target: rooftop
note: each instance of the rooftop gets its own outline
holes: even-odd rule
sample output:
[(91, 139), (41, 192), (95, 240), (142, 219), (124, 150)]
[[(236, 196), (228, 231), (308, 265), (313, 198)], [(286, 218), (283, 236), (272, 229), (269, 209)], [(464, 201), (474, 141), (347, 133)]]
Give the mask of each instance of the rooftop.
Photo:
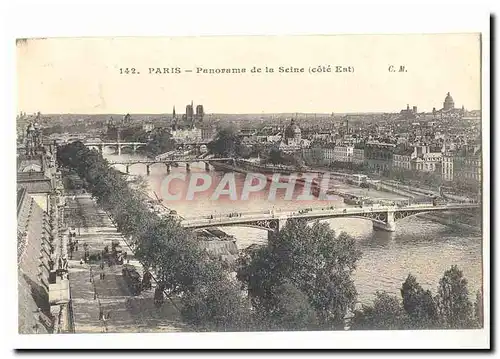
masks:
[(18, 228), (18, 304), (19, 318), (18, 327), (19, 333), (25, 334), (34, 333), (47, 333), (50, 329), (47, 320), (50, 310), (48, 299), (48, 256), (42, 246), (42, 237), (47, 230), (44, 212), (36, 203), (31, 196), (27, 195), (26, 191), (21, 190), (18, 194)]
[(25, 172), (21, 173), (18, 173), (17, 180), (18, 189), (22, 188), (26, 189), (28, 193), (49, 193), (53, 190), (52, 183), (51, 179), (47, 177), (42, 173), (38, 172)]
[(26, 172), (30, 171), (41, 172), (43, 169), (43, 165), (42, 158), (41, 156), (37, 157), (31, 157), (24, 155), (19, 155), (17, 158), (17, 172)]

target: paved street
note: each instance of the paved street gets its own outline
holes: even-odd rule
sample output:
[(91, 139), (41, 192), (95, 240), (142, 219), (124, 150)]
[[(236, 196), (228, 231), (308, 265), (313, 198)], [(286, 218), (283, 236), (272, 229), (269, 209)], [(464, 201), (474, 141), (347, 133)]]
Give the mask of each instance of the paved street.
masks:
[[(78, 242), (78, 246), (69, 262), (69, 274), (73, 307), (73, 315), (75, 326), (75, 332), (164, 332), (189, 331), (188, 327), (181, 322), (180, 314), (170, 301), (166, 300), (161, 308), (155, 308), (153, 299), (154, 285), (151, 290), (145, 291), (137, 296), (133, 296), (122, 274), (122, 266), (105, 264), (104, 269), (100, 268), (99, 264), (81, 264), (80, 259), (84, 258), (85, 244), (91, 255), (99, 253), (108, 245), (111, 250), (111, 242), (118, 239), (122, 248), (128, 252), (129, 264), (133, 264), (142, 276), (142, 266), (133, 256), (122, 236), (116, 230), (108, 216), (96, 206), (92, 199), (87, 195), (67, 197), (66, 217), (70, 226), (74, 225)], [(100, 320), (103, 314), (106, 320)], [(99, 277), (104, 272), (104, 278)]]

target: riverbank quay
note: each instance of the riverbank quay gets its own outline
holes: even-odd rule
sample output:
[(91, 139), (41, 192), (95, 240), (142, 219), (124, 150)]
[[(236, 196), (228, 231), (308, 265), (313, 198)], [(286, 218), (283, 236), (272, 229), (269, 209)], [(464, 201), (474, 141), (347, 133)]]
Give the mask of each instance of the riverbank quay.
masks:
[[(365, 188), (354, 185), (349, 185), (342, 173), (331, 172), (331, 170), (320, 168), (309, 169), (303, 172), (286, 167), (281, 167), (277, 166), (273, 167), (257, 166), (247, 161), (237, 160), (233, 164), (222, 162), (213, 162), (212, 164), (216, 170), (227, 172), (235, 172), (247, 175), (255, 173), (260, 173), (265, 175), (268, 182), (281, 182), (292, 173), (299, 175), (296, 185), (305, 185), (305, 180), (299, 180), (304, 173), (317, 175), (317, 179), (311, 183), (311, 193), (317, 197), (321, 191), (349, 201), (358, 200), (369, 197), (376, 201), (383, 201), (406, 202), (414, 197), (407, 193), (391, 191), (391, 187), (377, 186), (372, 186)], [(283, 178), (279, 177), (275, 177), (276, 174), (285, 176)], [(323, 184), (323, 177), (329, 179)]]
[[(179, 312), (172, 302), (167, 301), (158, 309), (154, 304), (154, 287), (134, 296), (122, 273), (122, 265), (110, 265), (106, 262), (102, 267), (99, 261), (91, 261), (87, 263), (83, 260), (86, 250), (92, 255), (97, 255), (107, 246), (111, 249), (112, 242), (117, 241), (124, 248), (128, 248), (126, 241), (113, 224), (108, 215), (98, 207), (90, 195), (78, 195), (67, 199), (69, 207), (78, 207), (79, 211), (71, 211), (69, 215), (79, 216), (82, 226), (74, 239), (77, 245), (69, 262), (69, 273), (72, 303), (72, 315), (75, 333), (100, 333), (104, 332), (113, 333), (140, 332), (169, 332), (190, 331), (189, 327), (183, 323)], [(133, 265), (142, 276), (142, 266), (129, 248), (127, 252), (128, 264)]]

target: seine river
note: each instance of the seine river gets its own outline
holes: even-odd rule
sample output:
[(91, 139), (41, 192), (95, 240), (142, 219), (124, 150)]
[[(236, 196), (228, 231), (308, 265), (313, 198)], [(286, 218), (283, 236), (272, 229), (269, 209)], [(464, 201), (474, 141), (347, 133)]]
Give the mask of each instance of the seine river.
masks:
[[(423, 287), (436, 293), (438, 283), (444, 272), (452, 265), (456, 265), (463, 270), (467, 280), (472, 299), (475, 292), (481, 287), (482, 273), (481, 260), (482, 256), (481, 233), (479, 229), (451, 224), (447, 225), (419, 217), (414, 216), (398, 221), (396, 232), (390, 233), (373, 229), (371, 221), (360, 219), (334, 219), (325, 221), (338, 233), (344, 231), (354, 237), (362, 255), (354, 275), (359, 301), (363, 303), (369, 303), (377, 290), (397, 294), (408, 273), (412, 273)], [(299, 208), (303, 206), (326, 206), (325, 201), (301, 202), (284, 200), (284, 191), (278, 191), (275, 201), (268, 201), (268, 193), (258, 193), (246, 201), (229, 199), (214, 201), (210, 199), (211, 190), (194, 196), (194, 201), (178, 200), (165, 201), (166, 206), (177, 211), (182, 217), (190, 217), (214, 214)], [(146, 168), (143, 163), (130, 166), (130, 174), (143, 176), (147, 180), (150, 190), (161, 197), (165, 197), (164, 181), (167, 174), (166, 166), (162, 164), (152, 165), (150, 175), (146, 177)], [(169, 193), (173, 195), (180, 193), (184, 199), (186, 188), (191, 176), (196, 173), (208, 173), (213, 181), (212, 189), (224, 175), (211, 167), (210, 172), (206, 172), (203, 163), (191, 165), (191, 172), (187, 174), (184, 165), (172, 169), (170, 173), (186, 174), (186, 181), (176, 180), (171, 182)], [(255, 228), (237, 227), (224, 227), (223, 230), (236, 238), (238, 247), (243, 248), (253, 243), (267, 243), (267, 232)], [(141, 157), (136, 155), (122, 154), (121, 156), (113, 155), (105, 156), (110, 160), (124, 160)], [(245, 174), (235, 174), (236, 179), (235, 183), (239, 193), (244, 184)], [(328, 205), (342, 206), (341, 201), (332, 200)], [(118, 170), (125, 171), (125, 165), (115, 165)], [(303, 191), (298, 187), (294, 197)]]

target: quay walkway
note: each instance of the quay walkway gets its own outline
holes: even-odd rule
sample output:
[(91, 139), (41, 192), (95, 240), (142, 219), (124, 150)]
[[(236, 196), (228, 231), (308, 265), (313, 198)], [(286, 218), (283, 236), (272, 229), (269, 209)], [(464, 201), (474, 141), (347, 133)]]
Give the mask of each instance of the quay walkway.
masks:
[[(98, 207), (89, 195), (80, 195), (73, 198), (67, 198), (68, 208), (79, 208), (79, 211), (71, 211), (70, 215), (79, 214), (82, 225), (74, 240), (78, 240), (78, 246), (69, 262), (69, 275), (72, 300), (73, 318), (75, 333), (100, 333), (105, 332), (112, 333), (141, 332), (168, 332), (191, 331), (189, 327), (183, 323), (179, 312), (171, 302), (166, 300), (160, 309), (155, 307), (153, 298), (154, 292), (154, 287), (136, 296), (132, 294), (121, 272), (122, 266), (116, 265), (110, 266), (106, 264), (102, 270), (98, 264), (86, 264), (81, 261), (86, 246), (90, 254), (98, 253), (108, 245), (110, 249), (112, 240), (118, 240), (123, 249), (129, 248), (123, 236), (119, 233), (106, 213)], [(133, 255), (132, 251), (128, 249), (127, 257), (130, 264), (134, 265), (142, 276), (142, 266)], [(103, 279), (100, 274), (105, 274)]]

